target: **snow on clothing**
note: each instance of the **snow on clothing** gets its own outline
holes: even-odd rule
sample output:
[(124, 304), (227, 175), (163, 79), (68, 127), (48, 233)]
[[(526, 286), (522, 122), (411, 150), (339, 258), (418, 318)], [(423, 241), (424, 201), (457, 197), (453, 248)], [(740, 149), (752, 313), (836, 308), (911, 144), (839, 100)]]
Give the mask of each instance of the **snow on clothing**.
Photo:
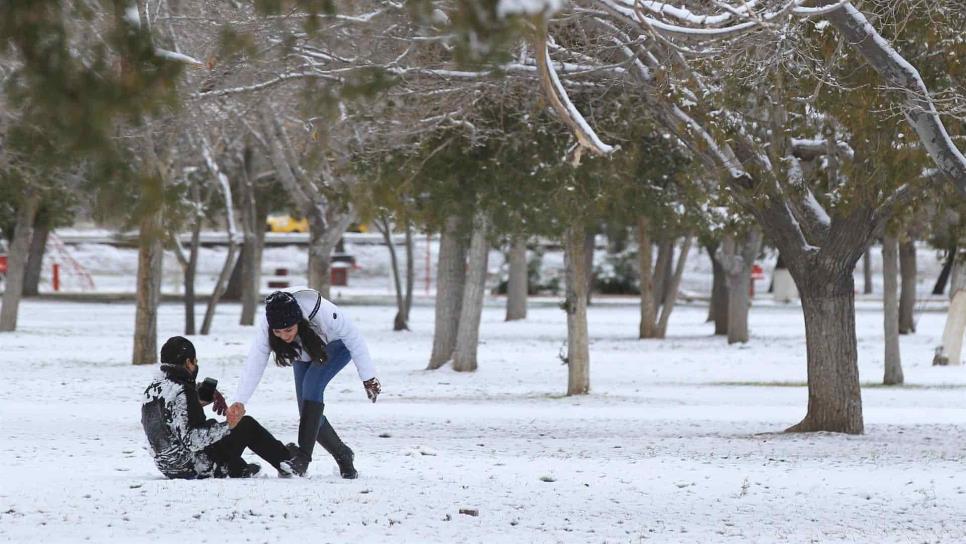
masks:
[[(348, 362), (348, 358), (340, 365), (333, 359), (341, 353), (336, 346), (329, 348), (331, 344), (341, 343), (346, 355), (355, 363), (360, 380), (365, 381), (375, 377), (375, 368), (364, 340), (345, 312), (330, 301), (320, 296), (318, 291), (302, 287), (284, 290), (293, 295), (302, 311), (302, 315), (326, 345), (329, 362), (317, 365), (324, 368), (334, 362), (326, 373), (331, 373), (326, 380), (317, 382), (323, 390), (328, 381)], [(248, 354), (246, 363), (240, 383), (233, 401), (247, 404), (264, 373), (271, 352), (267, 319), (263, 312), (256, 326), (255, 335)], [(311, 362), (311, 357), (300, 347), (298, 361)], [(321, 400), (321, 389), (318, 394)]]
[(156, 466), (168, 478), (199, 478), (227, 476), (227, 469), (219, 466), (204, 449), (228, 435), (230, 431), (226, 423), (220, 423), (213, 419), (206, 419), (197, 392), (194, 378), (184, 366), (161, 365), (161, 372), (144, 391), (144, 401), (142, 405), (142, 424), (152, 450)]

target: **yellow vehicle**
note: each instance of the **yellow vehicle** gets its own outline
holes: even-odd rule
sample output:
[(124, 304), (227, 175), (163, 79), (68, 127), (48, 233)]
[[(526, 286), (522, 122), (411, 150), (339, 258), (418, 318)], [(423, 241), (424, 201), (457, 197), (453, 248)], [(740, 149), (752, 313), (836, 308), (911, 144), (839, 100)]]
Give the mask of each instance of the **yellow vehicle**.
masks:
[(306, 219), (297, 219), (288, 214), (270, 214), (267, 219), (266, 225), (268, 232), (290, 233), (294, 232), (305, 233), (309, 232), (309, 226)]

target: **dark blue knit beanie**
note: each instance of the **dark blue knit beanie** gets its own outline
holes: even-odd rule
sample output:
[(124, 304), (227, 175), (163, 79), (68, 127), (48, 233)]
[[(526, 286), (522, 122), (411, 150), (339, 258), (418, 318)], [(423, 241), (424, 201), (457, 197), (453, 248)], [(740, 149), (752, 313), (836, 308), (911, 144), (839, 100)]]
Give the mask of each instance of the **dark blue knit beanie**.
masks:
[(186, 359), (196, 359), (196, 352), (192, 342), (181, 336), (176, 336), (168, 339), (162, 347), (160, 351), (160, 360), (162, 364), (177, 365), (183, 365)]
[(267, 297), (265, 301), (266, 305), (266, 318), (271, 329), (284, 329), (296, 324), (303, 319), (301, 310), (296, 300), (292, 294), (282, 291), (276, 291)]

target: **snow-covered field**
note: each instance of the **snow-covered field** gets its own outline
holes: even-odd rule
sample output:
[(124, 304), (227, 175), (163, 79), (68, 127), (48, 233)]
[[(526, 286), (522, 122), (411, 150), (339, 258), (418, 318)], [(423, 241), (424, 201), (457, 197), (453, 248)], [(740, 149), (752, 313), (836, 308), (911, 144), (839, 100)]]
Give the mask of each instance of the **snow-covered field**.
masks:
[[(901, 339), (906, 388), (866, 387), (863, 394), (867, 429), (865, 436), (787, 435), (777, 432), (801, 418), (806, 402), (803, 326), (799, 307), (760, 304), (751, 311), (752, 343), (730, 347), (703, 322), (707, 308), (686, 305), (674, 311), (667, 341), (636, 341), (638, 307), (631, 301), (603, 301), (591, 308), (592, 395), (565, 398), (566, 369), (557, 358), (565, 339), (565, 314), (548, 302), (532, 307), (527, 322), (505, 323), (499, 302), (491, 301), (484, 312), (478, 373), (423, 370), (431, 347), (432, 307), (416, 306), (409, 333), (391, 332), (392, 307), (356, 306), (348, 309), (368, 338), (386, 391), (377, 404), (369, 404), (352, 369), (342, 373), (327, 391), (327, 414), (357, 455), (358, 481), (341, 481), (323, 452), (308, 479), (279, 480), (269, 466), (254, 480), (166, 481), (153, 468), (139, 423), (139, 396), (156, 368), (129, 366), (133, 304), (88, 304), (26, 300), (21, 309), (20, 331), (0, 337), (0, 542), (489, 542), (870, 542), (963, 542), (966, 538), (966, 431), (966, 369), (929, 366), (943, 326), (943, 313), (922, 314), (917, 335)], [(223, 305), (212, 336), (195, 338), (203, 376), (217, 377), (229, 398), (237, 382), (251, 330), (236, 325), (239, 306)], [(284, 441), (294, 440), (297, 424), (290, 370), (270, 367), (248, 410)], [(858, 320), (861, 377), (869, 385), (881, 380), (882, 338), (880, 309), (869, 303), (860, 305)], [(181, 332), (181, 307), (162, 305), (159, 328), (162, 339)], [(478, 517), (460, 514), (463, 508), (478, 510)]]

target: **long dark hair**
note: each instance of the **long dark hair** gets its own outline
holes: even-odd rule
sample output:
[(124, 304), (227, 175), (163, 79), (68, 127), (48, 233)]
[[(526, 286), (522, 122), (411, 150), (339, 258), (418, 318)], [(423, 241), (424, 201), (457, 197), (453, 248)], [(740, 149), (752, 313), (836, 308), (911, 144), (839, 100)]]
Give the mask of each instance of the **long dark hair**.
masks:
[[(325, 344), (312, 328), (309, 322), (303, 318), (298, 323), (298, 342), (312, 359), (325, 363), (327, 358), (324, 348)], [(275, 356), (275, 361), (278, 366), (285, 367), (290, 366), (299, 357), (295, 342), (287, 343), (275, 335), (269, 325), (268, 335), (270, 347)]]

